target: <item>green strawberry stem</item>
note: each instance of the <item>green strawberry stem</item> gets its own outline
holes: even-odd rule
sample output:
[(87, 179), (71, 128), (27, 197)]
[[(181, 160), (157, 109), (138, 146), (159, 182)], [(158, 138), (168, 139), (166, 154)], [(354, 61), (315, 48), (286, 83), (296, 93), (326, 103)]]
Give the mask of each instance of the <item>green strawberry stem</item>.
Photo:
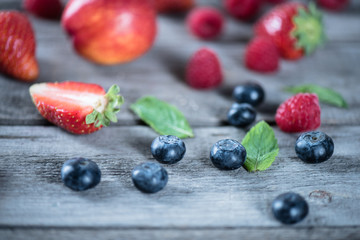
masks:
[(298, 13), (293, 19), (295, 26), (294, 30), (290, 34), (297, 39), (296, 47), (304, 50), (307, 55), (311, 54), (317, 47), (323, 44), (326, 39), (322, 18), (322, 14), (318, 10), (316, 6), (313, 2), (310, 2), (308, 9), (303, 8), (299, 8)]
[[(120, 90), (119, 86), (115, 85), (113, 85), (113, 87), (112, 85), (105, 96), (104, 95), (106, 102), (105, 101), (106, 106), (104, 108), (103, 106), (103, 111), (99, 111), (94, 108), (93, 112), (87, 115), (86, 118), (86, 124), (90, 124), (94, 123), (96, 127), (105, 126), (105, 127), (110, 125), (110, 122), (117, 122), (116, 112), (117, 114), (120, 110), (120, 107), (124, 102), (123, 96), (119, 95)], [(99, 101), (99, 104), (101, 104), (101, 101)]]

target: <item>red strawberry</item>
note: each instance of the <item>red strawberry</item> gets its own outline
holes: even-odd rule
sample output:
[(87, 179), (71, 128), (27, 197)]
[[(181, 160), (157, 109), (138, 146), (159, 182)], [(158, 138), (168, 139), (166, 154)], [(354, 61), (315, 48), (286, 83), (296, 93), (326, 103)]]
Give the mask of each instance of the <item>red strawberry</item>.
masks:
[(206, 89), (213, 88), (221, 84), (223, 80), (222, 69), (218, 58), (215, 52), (207, 48), (202, 48), (193, 55), (188, 63), (186, 71), (186, 80), (189, 85), (194, 88), (201, 89)]
[(108, 126), (110, 121), (115, 122), (117, 121), (116, 114), (120, 109), (119, 108), (123, 102), (123, 98), (118, 94), (120, 90), (118, 86), (114, 85), (109, 90), (107, 94), (100, 85), (75, 82), (63, 82), (61, 83), (45, 83), (35, 84), (30, 87), (30, 94), (35, 105), (42, 116), (54, 124), (74, 134), (88, 134), (97, 131), (103, 126)]
[(39, 17), (50, 19), (60, 19), (63, 9), (63, 7), (60, 1), (61, 0), (24, 0), (23, 3), (25, 9), (31, 13)]
[(287, 59), (292, 60), (298, 59), (302, 57), (304, 53), (309, 54), (313, 52), (317, 47), (323, 43), (325, 36), (323, 29), (322, 19), (321, 15), (317, 10), (314, 4), (310, 4), (308, 9), (304, 4), (296, 2), (291, 2), (287, 3), (281, 4), (274, 8), (257, 22), (255, 29), (255, 33), (260, 36), (267, 36), (271, 38), (279, 49), (281, 56)]
[(0, 11), (0, 71), (17, 79), (29, 82), (33, 81), (37, 78), (39, 73), (38, 66), (35, 56), (35, 40), (32, 27), (26, 16), (16, 11)]
[(349, 0), (317, 0), (317, 3), (322, 7), (329, 10), (334, 11), (340, 11), (344, 9), (349, 4)]
[(216, 37), (222, 32), (224, 20), (222, 15), (217, 9), (210, 7), (200, 7), (191, 11), (187, 18), (187, 25), (191, 33), (197, 37), (204, 39), (211, 39)]
[(287, 132), (301, 132), (314, 130), (319, 127), (321, 122), (320, 118), (321, 112), (317, 95), (313, 94), (305, 93), (300, 93), (283, 102), (277, 110), (275, 118), (277, 124), (282, 131)]
[(251, 41), (246, 48), (245, 53), (245, 63), (248, 68), (255, 71), (266, 73), (273, 72), (278, 70), (279, 64), (279, 59), (280, 59), (278, 51), (274, 43), (269, 38), (263, 37), (257, 37)]
[(255, 17), (258, 13), (262, 5), (262, 0), (224, 0), (223, 3), (226, 10), (234, 17), (241, 20), (249, 20)]
[(190, 8), (194, 6), (194, 0), (155, 0), (155, 6), (158, 11), (158, 12), (163, 13), (177, 12), (181, 12), (189, 10)]

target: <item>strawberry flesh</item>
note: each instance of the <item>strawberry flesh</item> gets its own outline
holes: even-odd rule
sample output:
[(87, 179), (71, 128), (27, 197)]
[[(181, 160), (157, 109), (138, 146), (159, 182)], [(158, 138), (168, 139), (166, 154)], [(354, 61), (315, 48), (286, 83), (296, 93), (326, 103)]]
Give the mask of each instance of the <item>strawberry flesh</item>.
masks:
[(106, 93), (100, 85), (75, 82), (64, 82), (62, 83), (48, 83), (34, 84), (30, 89), (30, 93), (32, 97), (33, 101), (41, 115), (49, 121), (58, 126), (63, 128), (68, 131), (75, 134), (88, 134), (98, 130), (103, 126), (97, 127), (93, 124), (86, 124), (86, 116), (93, 112), (94, 109), (98, 109), (99, 111), (103, 111), (107, 103), (105, 96)]

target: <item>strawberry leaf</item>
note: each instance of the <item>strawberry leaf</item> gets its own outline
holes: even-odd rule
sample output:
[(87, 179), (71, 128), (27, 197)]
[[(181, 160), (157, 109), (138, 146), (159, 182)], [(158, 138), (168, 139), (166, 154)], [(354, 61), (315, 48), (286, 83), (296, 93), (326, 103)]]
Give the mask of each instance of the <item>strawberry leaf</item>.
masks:
[(94, 123), (96, 119), (98, 112), (94, 110), (94, 111), (86, 116), (86, 123), (89, 124)]
[(279, 150), (277, 140), (273, 130), (265, 121), (261, 121), (251, 128), (242, 141), (242, 145), (246, 148), (247, 156), (244, 166), (247, 171), (252, 172), (257, 171), (261, 171), (265, 170), (270, 167), (278, 154)]
[(119, 95), (120, 89), (117, 85), (113, 85), (108, 91), (105, 97), (106, 106), (103, 108), (104, 110), (100, 112), (94, 109), (92, 113), (88, 114), (86, 117), (86, 124), (90, 124), (94, 123), (96, 128), (97, 127), (104, 126), (109, 126), (111, 121), (112, 122), (117, 122), (117, 120), (116, 113), (120, 111), (120, 107), (123, 103), (124, 101), (123, 97)]
[(320, 101), (328, 104), (343, 108), (348, 108), (348, 105), (344, 98), (337, 92), (329, 88), (322, 87), (314, 84), (306, 84), (297, 86), (289, 87), (288, 87), (284, 89), (285, 91), (296, 94), (299, 93), (312, 93), (317, 94)]
[(302, 7), (298, 9), (298, 13), (294, 16), (293, 21), (295, 25), (294, 29), (291, 32), (291, 36), (297, 39), (296, 43), (296, 47), (304, 50), (307, 55), (311, 54), (317, 48), (325, 42), (326, 36), (324, 32), (324, 28), (323, 24), (322, 15), (318, 10), (313, 2), (310, 3), (307, 9), (303, 8)]
[(193, 137), (194, 135), (192, 130), (188, 122), (184, 116), (176, 107), (169, 104), (154, 97), (150, 96), (147, 96), (140, 99), (135, 103), (130, 106), (131, 110), (139, 116), (140, 118), (157, 132), (163, 135), (173, 135), (182, 138)]

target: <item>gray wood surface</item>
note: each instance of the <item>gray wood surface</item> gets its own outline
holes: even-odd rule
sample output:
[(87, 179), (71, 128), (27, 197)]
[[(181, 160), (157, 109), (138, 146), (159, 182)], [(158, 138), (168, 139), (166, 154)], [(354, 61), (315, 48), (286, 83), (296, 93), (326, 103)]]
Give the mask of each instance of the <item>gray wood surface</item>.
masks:
[[(356, 126), (340, 127), (341, 126), (320, 128), (333, 138), (336, 145), (334, 156), (326, 163), (315, 165), (304, 164), (296, 157), (294, 151), (295, 135), (286, 134), (276, 130), (275, 134), (279, 140), (280, 153), (273, 165), (266, 172), (248, 173), (243, 169), (232, 171), (220, 171), (212, 166), (208, 156), (211, 145), (220, 139), (227, 138), (242, 139), (245, 134), (243, 130), (230, 127), (208, 127), (195, 129), (196, 139), (186, 139), (187, 153), (184, 159), (176, 165), (166, 166), (170, 180), (166, 188), (157, 194), (151, 195), (142, 194), (134, 188), (130, 178), (130, 172), (135, 165), (148, 160), (153, 161), (148, 147), (156, 134), (146, 126), (120, 127), (112, 127), (88, 136), (76, 136), (66, 133), (55, 127), (0, 126), (1, 161), (0, 172), (1, 176), (0, 225), (4, 226), (101, 227), (177, 227), (181, 228), (192, 227), (200, 228), (207, 227), (272, 227), (281, 226), (272, 216), (269, 207), (272, 199), (282, 192), (292, 190), (304, 195), (310, 205), (310, 215), (296, 227), (356, 226), (360, 225), (359, 210), (360, 191), (358, 187), (360, 167), (357, 160), (358, 146), (348, 142), (360, 142), (360, 128)], [(73, 192), (62, 185), (60, 178), (60, 169), (63, 162), (68, 159), (77, 156), (87, 157), (97, 162), (102, 170), (103, 176), (102, 181), (95, 189), (81, 193)]]
[(218, 229), (214, 228), (192, 229), (187, 227), (187, 228), (146, 229), (141, 228), (133, 229), (103, 228), (78, 228), (74, 229), (64, 228), (14, 228), (0, 229), (0, 235), (5, 239), (17, 239), (21, 240), (36, 239), (43, 239), (52, 240), (65, 239), (69, 240), (86, 239), (117, 240), (115, 239), (140, 239), (144, 240), (163, 239), (183, 240), (184, 239), (198, 240), (209, 239), (224, 239), (228, 240), (249, 239), (274, 239), (279, 240), (302, 239), (307, 240), (330, 239), (338, 240), (351, 239), (359, 239), (359, 229), (356, 227), (340, 227), (342, 228), (332, 227), (303, 228), (299, 227), (294, 228), (284, 227), (278, 227), (274, 228), (270, 227), (252, 228), (246, 228), (242, 227), (236, 228), (222, 228)]
[[(16, 81), (0, 74), (0, 239), (212, 239), (360, 239), (360, 167), (359, 160), (360, 124), (360, 81), (360, 1), (353, 0), (351, 8), (340, 14), (325, 12), (324, 18), (329, 41), (313, 55), (296, 62), (281, 61), (281, 71), (272, 75), (263, 75), (248, 71), (243, 65), (243, 54), (247, 41), (252, 37), (251, 24), (238, 22), (228, 18), (226, 31), (218, 41), (203, 42), (195, 39), (188, 34), (184, 25), (184, 16), (160, 16), (158, 35), (154, 46), (145, 56), (131, 63), (114, 66), (100, 66), (87, 62), (74, 52), (70, 42), (57, 22), (30, 17), (37, 37), (37, 56), (40, 66), (40, 76), (37, 82), (50, 82), (70, 80), (101, 84), (105, 89), (115, 83), (119, 85), (126, 102), (119, 115), (119, 123), (88, 136), (74, 136), (48, 123), (37, 113), (28, 93), (29, 84)], [(209, 149), (218, 139), (233, 138), (241, 141), (247, 130), (227, 126), (226, 113), (232, 102), (231, 91), (235, 85), (250, 80), (260, 82), (266, 90), (266, 101), (258, 110), (258, 121), (264, 119), (272, 125), (279, 141), (280, 153), (273, 165), (265, 172), (248, 173), (243, 169), (232, 171), (221, 171), (213, 167), (209, 159)], [(157, 135), (128, 110), (130, 104), (143, 95), (154, 95), (175, 105), (182, 111), (194, 128), (195, 138), (185, 140), (187, 151), (184, 159), (176, 165), (166, 166), (169, 173), (169, 183), (163, 191), (152, 195), (142, 194), (134, 188), (130, 178), (131, 171), (134, 166), (145, 161), (154, 161), (148, 147)], [(331, 136), (335, 143), (335, 154), (329, 161), (316, 165), (305, 164), (295, 156), (294, 145), (297, 135), (280, 132), (274, 122), (274, 114), (279, 104), (291, 95), (281, 91), (284, 87), (301, 83), (314, 83), (333, 88), (342, 93), (349, 104), (349, 109), (341, 109), (322, 104), (322, 125), (320, 129)], [(192, 90), (183, 82), (184, 70), (188, 57), (201, 46), (211, 47), (219, 54), (224, 70), (225, 82), (219, 89), (207, 91)], [(79, 156), (90, 158), (98, 163), (102, 171), (102, 181), (96, 188), (82, 193), (74, 192), (62, 185), (60, 177), (60, 168), (67, 159)], [(270, 211), (270, 203), (277, 195), (290, 190), (304, 195), (310, 206), (310, 214), (304, 221), (293, 226), (284, 226), (275, 220)], [(20, 0), (0, 0), (0, 9), (21, 8)], [(202, 4), (219, 5), (217, 1), (198, 1)]]

